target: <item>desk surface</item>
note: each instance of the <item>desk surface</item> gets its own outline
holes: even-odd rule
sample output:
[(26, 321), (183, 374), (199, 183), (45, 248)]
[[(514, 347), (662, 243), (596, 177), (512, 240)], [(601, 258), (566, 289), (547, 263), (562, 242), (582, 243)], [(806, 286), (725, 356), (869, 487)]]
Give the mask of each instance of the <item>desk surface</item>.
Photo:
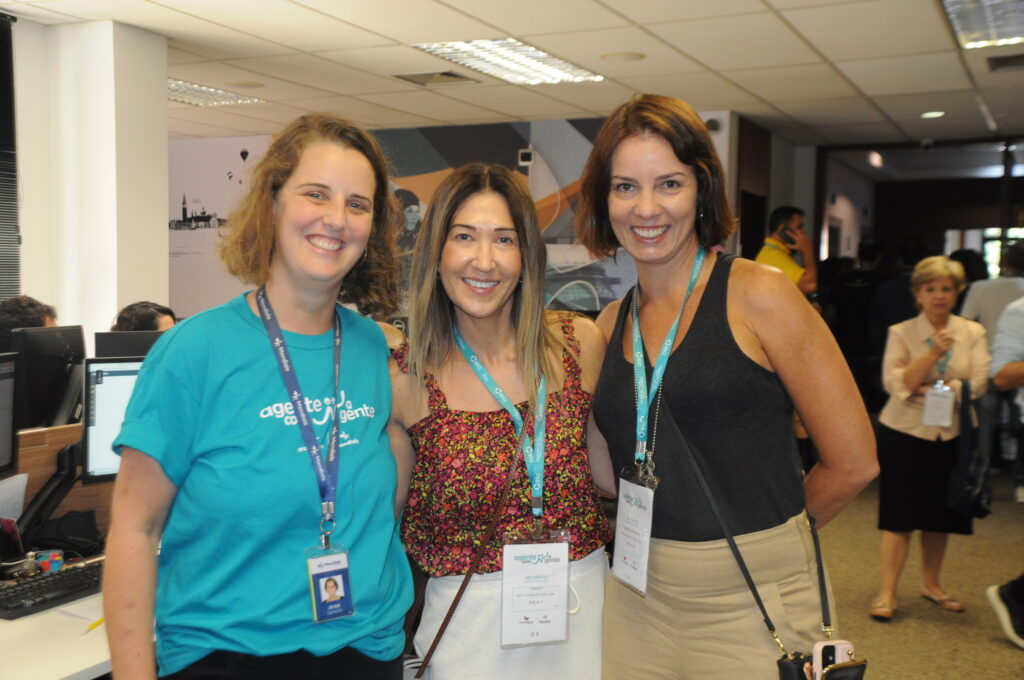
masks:
[(110, 672), (111, 665), (105, 625), (83, 635), (90, 622), (62, 611), (67, 606), (98, 600), (102, 595), (98, 593), (65, 605), (10, 621), (0, 619), (0, 656), (3, 667), (2, 675), (5, 680), (88, 680)]

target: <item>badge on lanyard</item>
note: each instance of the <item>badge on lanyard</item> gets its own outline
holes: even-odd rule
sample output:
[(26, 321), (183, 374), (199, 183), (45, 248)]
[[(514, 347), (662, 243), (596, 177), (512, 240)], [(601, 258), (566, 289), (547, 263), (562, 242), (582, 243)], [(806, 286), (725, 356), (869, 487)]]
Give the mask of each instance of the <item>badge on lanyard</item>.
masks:
[(545, 530), (542, 523), (545, 462), (547, 393), (544, 375), (539, 381), (534, 418), (533, 438), (526, 432), (524, 420), (515, 405), (499, 386), (462, 336), (457, 327), (453, 325), (453, 336), (459, 348), (479, 379), (512, 418), (529, 477), (531, 490), (531, 508), (534, 520), (531, 532), (527, 535), (505, 533), (504, 538), (502, 569), (502, 624), (501, 645), (505, 647), (565, 642), (568, 634), (567, 606), (569, 583), (569, 532), (564, 530)]
[[(943, 381), (944, 375), (952, 354), (952, 349), (949, 349), (935, 365), (940, 378), (926, 391), (922, 419), (922, 425), (950, 428), (953, 424), (956, 398), (955, 391)], [(932, 340), (930, 337), (927, 342), (928, 346), (932, 347)]]
[(620, 476), (618, 511), (615, 536), (615, 554), (612, 571), (613, 576), (642, 595), (646, 592), (647, 569), (653, 520), (653, 500), (659, 481), (655, 471), (653, 447), (647, 445), (649, 424), (648, 419), (651, 408), (661, 389), (661, 384), (683, 312), (697, 282), (707, 253), (702, 245), (698, 244), (691, 270), (688, 286), (678, 313), (663, 342), (652, 371), (650, 389), (647, 384), (646, 363), (638, 312), (639, 284), (634, 287), (632, 302), (632, 338), (634, 383), (636, 398), (636, 423), (635, 474), (625, 472)]
[(343, 545), (331, 546), (331, 535), (336, 528), (335, 501), (339, 471), (338, 444), (337, 400), (340, 390), (341, 323), (336, 313), (334, 317), (334, 334), (333, 353), (334, 383), (332, 423), (329, 434), (326, 464), (322, 455), (324, 447), (315, 435), (304, 397), (279, 324), (266, 294), (264, 285), (256, 292), (257, 305), (298, 421), (298, 425), (316, 476), (320, 495), (321, 520), (319, 524), (320, 544), (305, 550), (313, 619), (317, 623), (353, 615), (355, 611), (349, 576), (349, 555)]

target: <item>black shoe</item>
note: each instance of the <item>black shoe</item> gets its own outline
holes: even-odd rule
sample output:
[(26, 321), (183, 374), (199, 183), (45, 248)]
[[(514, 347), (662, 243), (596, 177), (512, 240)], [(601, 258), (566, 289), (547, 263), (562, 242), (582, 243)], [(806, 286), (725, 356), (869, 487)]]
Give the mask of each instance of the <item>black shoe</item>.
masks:
[(1007, 585), (992, 585), (985, 591), (988, 599), (995, 612), (1004, 632), (1011, 641), (1019, 647), (1024, 648), (1024, 605), (1010, 596)]

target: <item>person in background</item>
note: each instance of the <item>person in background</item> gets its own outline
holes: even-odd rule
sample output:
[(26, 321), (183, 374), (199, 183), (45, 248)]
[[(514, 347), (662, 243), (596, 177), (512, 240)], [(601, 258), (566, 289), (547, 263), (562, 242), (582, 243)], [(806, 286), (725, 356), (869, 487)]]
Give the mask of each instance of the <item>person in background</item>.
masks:
[[(629, 294), (605, 308), (596, 322), (610, 341), (593, 401), (596, 423), (608, 442), (614, 470), (641, 472), (640, 482), (656, 477), (645, 597), (614, 578), (608, 580), (605, 596), (603, 677), (611, 679), (777, 678), (779, 652), (685, 456), (670, 417), (690, 445), (761, 592), (774, 593), (766, 605), (789, 650), (810, 649), (821, 634), (821, 597), (807, 515), (826, 525), (875, 477), (877, 470), (871, 426), (853, 380), (829, 330), (797, 286), (779, 270), (711, 250), (735, 229), (724, 174), (706, 125), (687, 103), (670, 97), (643, 94), (618, 107), (603, 124), (584, 169), (576, 215), (576, 234), (594, 257), (614, 255), (620, 247), (635, 261), (639, 281)], [(822, 458), (806, 477), (801, 474), (791, 418), (795, 406), (815, 441)], [(651, 365), (665, 377), (655, 386)]]
[(965, 289), (958, 299), (953, 313), (960, 315), (962, 307), (975, 282), (986, 280), (989, 278), (987, 265), (981, 253), (972, 249), (960, 249), (950, 253), (949, 257), (963, 266), (965, 274)]
[(168, 307), (147, 301), (140, 301), (128, 305), (119, 312), (111, 331), (150, 331), (155, 330), (164, 331), (174, 326), (177, 320), (175, 313)]
[[(423, 222), (411, 275), (409, 344), (395, 350), (392, 441), (401, 479), (411, 479), (403, 523), (403, 536), (409, 556), (430, 576), (414, 647), (423, 659), (468, 571), (479, 564), (428, 666), (433, 680), (527, 677), (591, 680), (600, 676), (602, 600), (608, 565), (603, 546), (612, 538), (595, 485), (611, 493), (614, 483), (603, 437), (588, 427), (591, 399), (604, 351), (604, 339), (595, 324), (585, 317), (543, 310), (546, 251), (528, 187), (518, 174), (500, 165), (471, 164), (453, 171), (436, 190)], [(551, 530), (568, 530), (570, 602), (568, 643), (503, 649), (499, 634), (510, 611), (502, 605), (503, 536), (531, 538), (540, 527), (539, 544), (549, 543)], [(484, 534), (496, 517), (496, 528), (489, 544)], [(503, 490), (509, 483), (508, 500), (502, 505)]]
[[(894, 617), (899, 579), (906, 562), (913, 532), (920, 531), (922, 558), (922, 597), (951, 612), (962, 612), (966, 607), (941, 587), (940, 576), (949, 533), (972, 534), (972, 517), (948, 509), (945, 501), (949, 478), (957, 457), (961, 433), (957, 408), (964, 381), (969, 381), (972, 398), (986, 393), (991, 359), (983, 325), (952, 314), (958, 293), (964, 288), (963, 266), (944, 255), (925, 258), (915, 267), (910, 283), (920, 312), (918, 316), (890, 327), (883, 360), (883, 383), (890, 396), (879, 417), (878, 442), (880, 468), (879, 512), (881, 579), (879, 590), (868, 612), (877, 621), (889, 621)], [(932, 416), (944, 402), (947, 406), (942, 417)]]
[[(275, 138), (255, 169), (249, 190), (232, 216), (219, 253), (229, 272), (258, 289), (189, 318), (163, 334), (146, 358), (114, 446), (123, 456), (114, 495), (103, 588), (104, 605), (114, 676), (136, 680), (151, 678), (327, 678), (398, 680), (402, 677), (403, 619), (412, 599), (411, 577), (394, 514), (397, 475), (385, 432), (390, 415), (389, 349), (380, 326), (364, 315), (386, 316), (398, 303), (394, 240), (402, 215), (388, 192), (387, 164), (374, 138), (353, 123), (329, 113), (298, 117)], [(330, 576), (345, 585), (342, 602), (322, 603), (314, 584)], [(358, 313), (338, 303), (354, 303)]]
[[(775, 209), (769, 217), (768, 226), (769, 233), (761, 249), (755, 257), (755, 261), (781, 269), (787, 278), (794, 283), (813, 302), (818, 289), (817, 262), (813, 248), (813, 240), (807, 236), (803, 230), (804, 222), (804, 210), (791, 206), (782, 206)], [(798, 265), (793, 256), (794, 250), (802, 255), (803, 266)]]
[[(1004, 311), (999, 320), (995, 339), (992, 344), (992, 365), (991, 369), (993, 386), (999, 391), (1016, 391), (1016, 413), (1020, 416), (1024, 415), (1020, 402), (1022, 398), (1020, 387), (1024, 387), (1024, 298), (1011, 302)], [(1015, 489), (1015, 502), (1024, 503), (1024, 452), (1019, 447), (1011, 467)]]
[(22, 295), (8, 298), (0, 301), (0, 352), (11, 352), (11, 331), (16, 328), (51, 327), (57, 325), (57, 311), (54, 307), (29, 296)]
[(1008, 639), (1020, 648), (1024, 649), (1024, 572), (1019, 577), (1003, 585), (993, 585), (986, 589), (987, 598), (996, 614), (999, 622)]
[[(1003, 251), (1000, 261), (1000, 277), (977, 281), (966, 290), (966, 297), (960, 315), (968, 319), (977, 321), (985, 327), (990, 350), (993, 354), (999, 319), (1009, 304), (1024, 296), (1024, 242), (1017, 242)], [(1010, 462), (1004, 459), (999, 425), (1005, 420), (1015, 434), (1019, 430), (1020, 411), (1013, 398), (1015, 390), (1001, 390), (992, 386), (976, 403), (979, 421), (979, 451), (995, 466), (1001, 468), (1010, 466)], [(993, 363), (993, 376), (999, 371)]]
[(869, 327), (869, 334), (872, 352), (878, 356), (883, 354), (889, 327), (916, 316), (918, 311), (910, 285), (915, 265), (929, 254), (923, 241), (918, 236), (909, 236), (900, 243), (895, 263), (885, 266), (884, 271), (891, 272), (884, 276), (875, 291), (871, 304)]

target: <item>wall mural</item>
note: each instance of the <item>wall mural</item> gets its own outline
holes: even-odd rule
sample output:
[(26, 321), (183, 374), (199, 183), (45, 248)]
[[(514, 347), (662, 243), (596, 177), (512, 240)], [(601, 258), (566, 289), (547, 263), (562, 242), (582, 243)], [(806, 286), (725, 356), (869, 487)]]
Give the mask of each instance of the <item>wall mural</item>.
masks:
[[(603, 119), (583, 119), (374, 131), (393, 166), (393, 192), (405, 211), (405, 227), (397, 240), (406, 266), (410, 259), (421, 219), (438, 184), (455, 168), (473, 161), (502, 164), (526, 175), (548, 248), (546, 306), (594, 313), (624, 294), (637, 276), (631, 259), (623, 250), (614, 258), (594, 260), (574, 240), (572, 227), (573, 209), (578, 197), (579, 175)], [(169, 212), (171, 305), (180, 316), (188, 316), (222, 302), (243, 291), (247, 287), (225, 274), (215, 251), (227, 216), (244, 192), (248, 172), (269, 145), (269, 136), (171, 141), (169, 154), (170, 170)]]

